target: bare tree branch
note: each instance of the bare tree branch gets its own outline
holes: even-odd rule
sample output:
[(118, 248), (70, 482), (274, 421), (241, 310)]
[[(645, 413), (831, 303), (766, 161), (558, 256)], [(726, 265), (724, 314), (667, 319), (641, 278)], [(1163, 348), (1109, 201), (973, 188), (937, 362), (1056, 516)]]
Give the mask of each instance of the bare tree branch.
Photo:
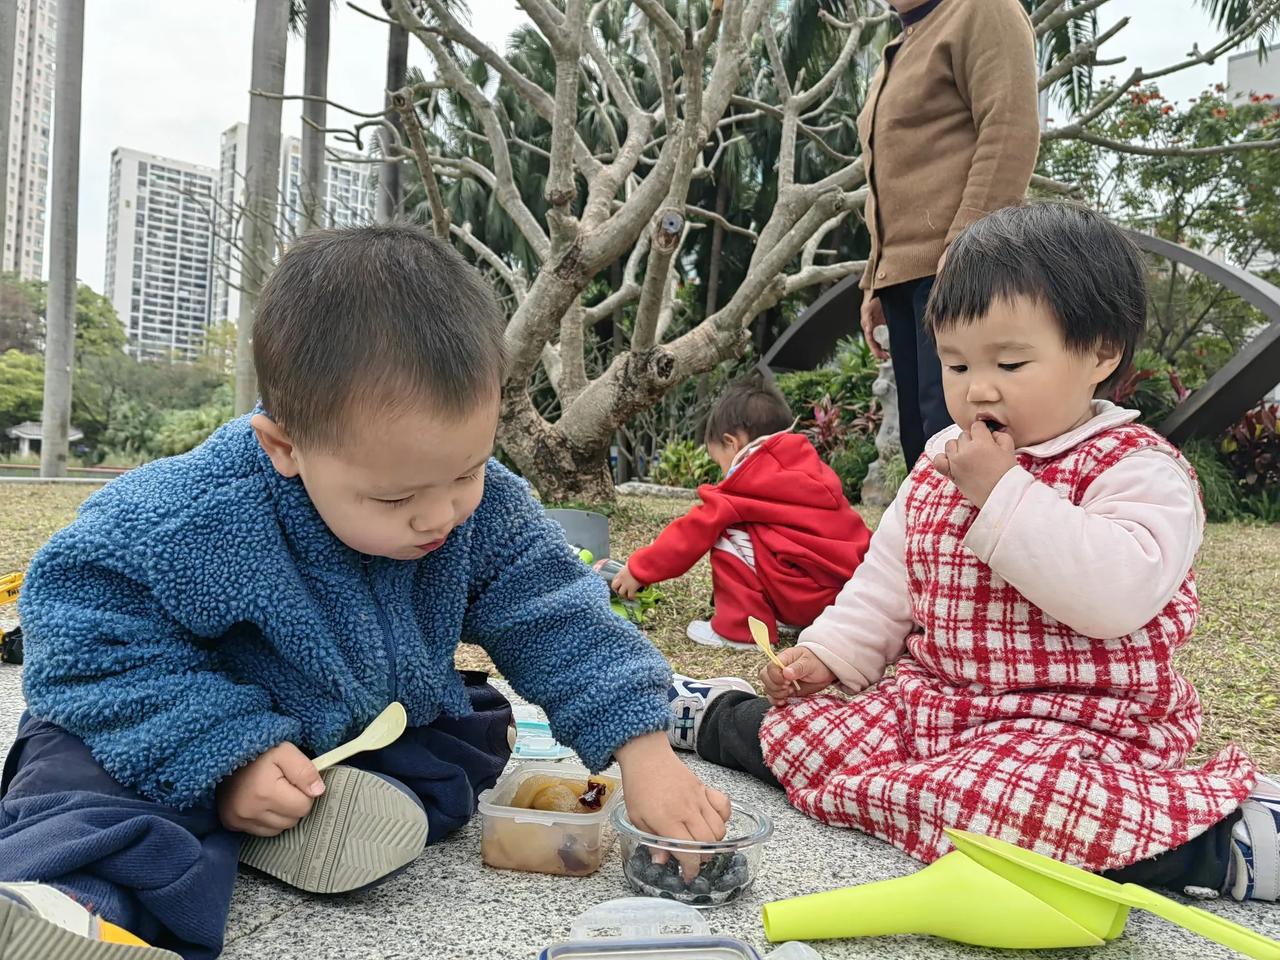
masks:
[(1062, 58), (1051, 68), (1042, 74), (1038, 82), (1038, 89), (1042, 91), (1049, 88), (1060, 79), (1070, 74), (1076, 67), (1093, 62), (1098, 48), (1126, 27), (1130, 21), (1128, 17), (1123, 17), (1110, 28), (1099, 35), (1079, 45), (1066, 56)]
[(1042, 20), (1035, 22), (1035, 34), (1037, 38), (1042, 38), (1066, 25), (1070, 21), (1081, 18), (1111, 0), (1086, 0), (1072, 6), (1061, 9), (1047, 16)]
[(450, 233), (450, 216), (445, 206), (432, 165), (428, 149), (423, 137), (422, 130), (413, 101), (411, 90), (406, 88), (391, 94), (391, 103), (398, 113), (411, 144), (419, 173), (427, 193), (432, 214), (432, 226), (438, 238), (448, 240)]
[(1157, 157), (1177, 156), (1182, 157), (1201, 157), (1212, 156), (1257, 150), (1271, 150), (1280, 148), (1280, 136), (1263, 139), (1255, 139), (1208, 147), (1153, 147), (1116, 140), (1086, 131), (1074, 134), (1073, 138), (1112, 150), (1119, 153)]

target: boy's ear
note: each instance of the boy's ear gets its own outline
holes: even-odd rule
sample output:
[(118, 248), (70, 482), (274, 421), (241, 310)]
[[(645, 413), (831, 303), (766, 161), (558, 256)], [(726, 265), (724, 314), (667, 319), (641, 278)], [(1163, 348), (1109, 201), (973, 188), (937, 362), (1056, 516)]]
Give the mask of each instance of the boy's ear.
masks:
[(260, 444), (275, 468), (282, 476), (290, 478), (299, 475), (299, 469), (295, 454), (295, 448), (293, 442), (279, 425), (264, 414), (257, 414), (251, 418), (251, 425)]
[(1095, 386), (1104, 382), (1116, 371), (1123, 358), (1123, 347), (1117, 344), (1113, 344), (1102, 342), (1094, 350), (1095, 368), (1091, 377), (1091, 382)]
[(739, 436), (733, 433), (723, 433), (720, 439), (720, 445), (724, 447), (735, 455), (745, 445), (742, 441)]

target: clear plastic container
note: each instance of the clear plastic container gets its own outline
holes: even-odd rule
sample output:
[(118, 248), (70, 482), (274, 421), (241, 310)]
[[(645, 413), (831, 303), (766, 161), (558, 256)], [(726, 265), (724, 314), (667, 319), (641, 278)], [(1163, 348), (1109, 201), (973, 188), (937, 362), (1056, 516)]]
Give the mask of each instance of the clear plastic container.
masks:
[[(621, 805), (622, 793), (621, 779), (609, 773), (592, 775), (584, 767), (566, 762), (525, 762), (510, 768), (491, 789), (482, 793), (478, 799), (479, 810), (483, 817), (481, 849), (483, 862), (496, 868), (584, 877), (598, 870), (613, 838), (608, 824), (613, 811)], [(598, 811), (587, 813), (555, 812), (520, 808), (511, 805), (521, 785), (532, 776), (547, 776), (578, 781), (595, 780), (607, 784), (606, 800)]]
[[(632, 889), (643, 896), (659, 897), (698, 908), (714, 907), (735, 901), (751, 886), (760, 870), (765, 844), (772, 834), (774, 826), (766, 815), (734, 804), (724, 840), (712, 844), (659, 837), (640, 830), (629, 822), (624, 806), (613, 812), (613, 821), (620, 839), (623, 872)], [(699, 873), (691, 878), (682, 876), (676, 856), (686, 861), (692, 858), (702, 863)], [(653, 855), (660, 851), (668, 855), (665, 864), (655, 863)]]
[(760, 960), (760, 955), (753, 947), (737, 939), (712, 934), (703, 918), (694, 910), (682, 905), (644, 898), (629, 898), (609, 901), (592, 907), (577, 918), (572, 927), (569, 941), (548, 947), (540, 953), (539, 960), (671, 960)]

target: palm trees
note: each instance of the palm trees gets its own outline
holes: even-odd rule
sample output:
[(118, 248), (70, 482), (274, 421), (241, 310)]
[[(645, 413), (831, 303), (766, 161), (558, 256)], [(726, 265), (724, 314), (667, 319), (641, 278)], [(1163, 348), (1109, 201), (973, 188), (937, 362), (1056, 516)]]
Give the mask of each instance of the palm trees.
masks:
[(250, 411), (256, 402), (257, 392), (251, 345), (251, 333), (258, 292), (275, 254), (278, 182), (281, 134), (281, 115), (290, 4), (284, 0), (257, 0), (254, 27), (247, 157), (246, 189), (242, 222), (242, 291), (237, 328), (235, 395), (235, 413), (240, 414)]
[(74, 325), (77, 287), (75, 273), (77, 260), (81, 94), (84, 30), (84, 0), (59, 0), (56, 47), (55, 102), (52, 177), (50, 275), (46, 320), (45, 376), (42, 422), (41, 476), (49, 477), (66, 476), (71, 399), (71, 374), (74, 361)]
[(326, 193), (325, 135), (328, 61), (329, 50), (330, 0), (306, 0), (306, 15), (304, 93), (309, 99), (304, 101), (300, 174), (301, 219), (303, 232), (325, 225), (324, 204)]

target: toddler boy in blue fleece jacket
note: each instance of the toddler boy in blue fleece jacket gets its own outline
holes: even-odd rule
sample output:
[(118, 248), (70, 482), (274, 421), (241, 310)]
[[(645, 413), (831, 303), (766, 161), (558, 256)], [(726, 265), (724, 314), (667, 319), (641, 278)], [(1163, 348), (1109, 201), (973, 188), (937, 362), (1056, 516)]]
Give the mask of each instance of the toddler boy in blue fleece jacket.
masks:
[[(238, 859), (310, 892), (336, 892), (367, 885), (393, 872), (467, 820), (508, 759), (509, 705), (483, 678), (458, 674), (452, 662), (460, 639), (480, 643), (519, 693), (546, 708), (553, 732), (596, 770), (618, 759), (630, 818), (651, 833), (709, 840), (723, 836), (729, 801), (704, 785), (676, 758), (667, 741), (669, 668), (637, 631), (610, 612), (606, 587), (579, 562), (520, 480), (490, 458), (501, 404), (503, 317), (485, 281), (448, 246), (412, 226), (383, 226), (313, 233), (293, 244), (263, 289), (252, 337), (263, 408), (226, 425), (191, 453), (142, 467), (105, 487), (34, 559), (21, 597), (28, 707), (0, 780), (0, 959), (115, 960), (118, 956), (212, 958), (220, 951)], [(395, 745), (318, 774), (310, 758), (352, 737), (394, 699), (407, 707), (410, 728)], [(123, 949), (140, 939), (158, 949)]]

